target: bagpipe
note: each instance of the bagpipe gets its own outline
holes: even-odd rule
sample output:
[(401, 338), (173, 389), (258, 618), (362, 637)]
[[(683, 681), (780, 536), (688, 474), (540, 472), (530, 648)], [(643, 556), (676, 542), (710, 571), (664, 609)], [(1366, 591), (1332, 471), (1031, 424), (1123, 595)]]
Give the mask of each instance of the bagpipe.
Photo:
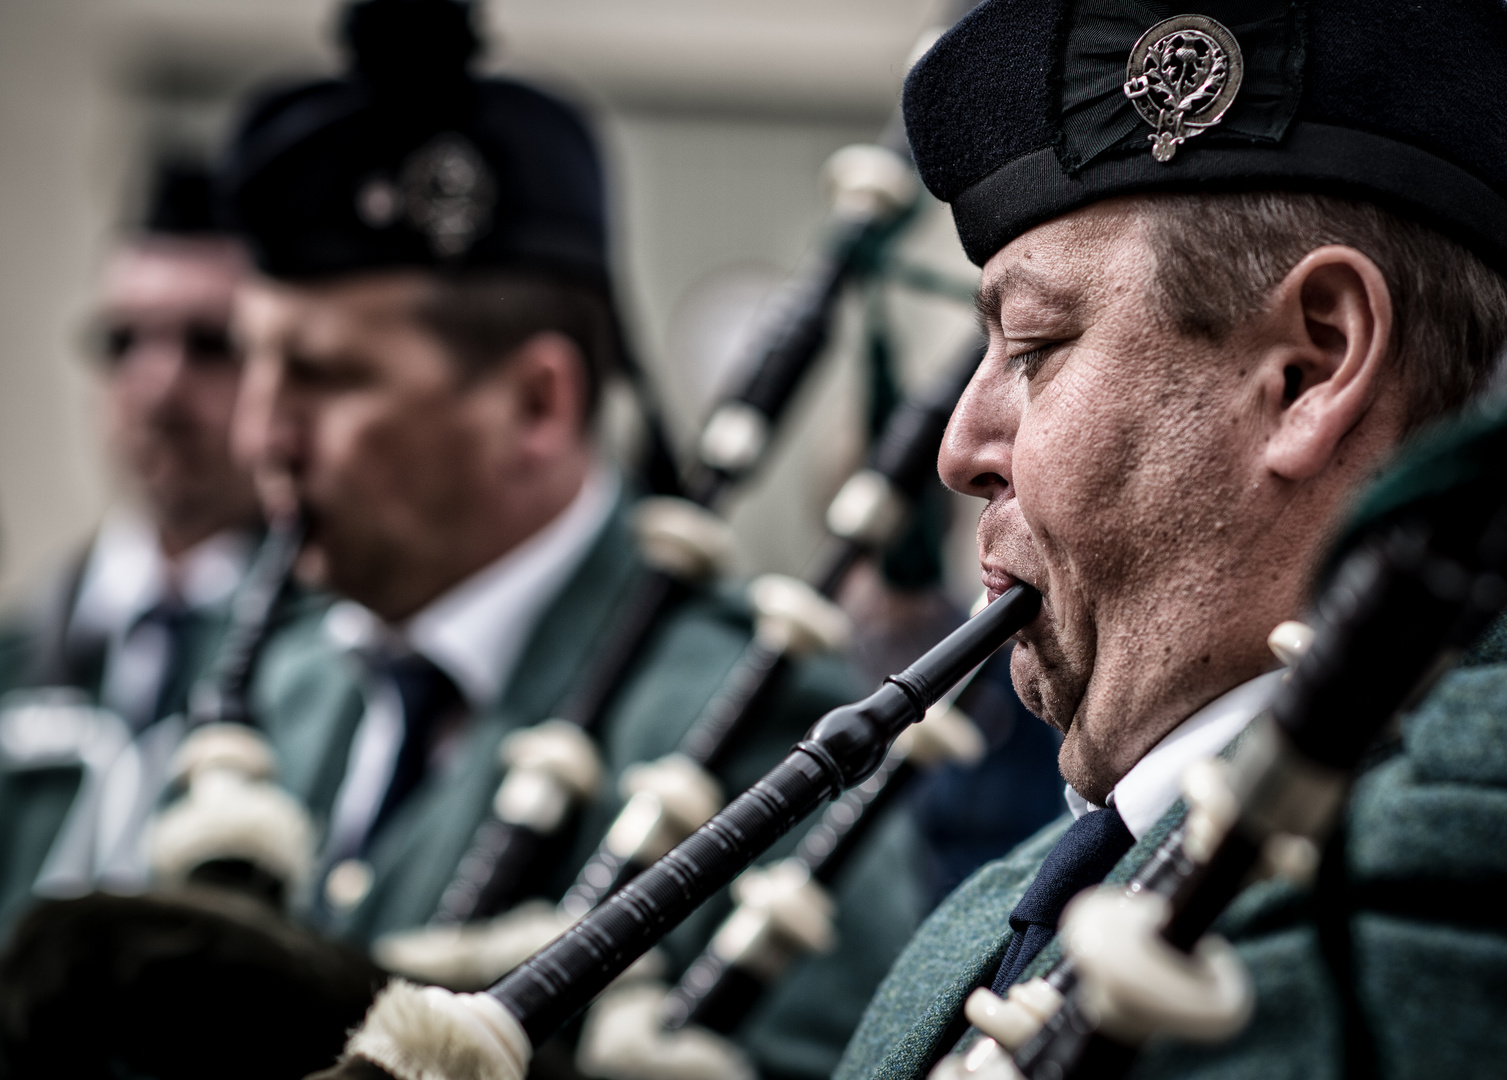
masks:
[(299, 513), (274, 518), (231, 604), (229, 624), (210, 670), (190, 689), (184, 737), (173, 757), (168, 787), (177, 797), (149, 822), (145, 838), (153, 879), (159, 884), (211, 885), (248, 894), (283, 909), (311, 871), (314, 857), (314, 828), (302, 806), (275, 785), (276, 756), (258, 732), (248, 698), (256, 661), (274, 629), (279, 603), (291, 586), (307, 527)]
[(875, 772), (831, 802), (802, 835), (791, 856), (745, 871), (731, 886), (736, 906), (667, 994), (648, 984), (634, 983), (608, 991), (591, 1007), (580, 1040), (576, 1059), (583, 1072), (624, 1080), (657, 1078), (672, 1059), (682, 1080), (722, 1080), (749, 1069), (732, 1044), (709, 1036), (731, 1036), (801, 955), (828, 952), (836, 945), (836, 903), (831, 889), (892, 805), (922, 771), (949, 762), (975, 763), (984, 754), (984, 738), (954, 702), (970, 689), (977, 667), (931, 708), (920, 722), (900, 734)]
[[(241, 1044), (234, 1061), (217, 1065), (216, 1072), (231, 1077), (295, 1076), (327, 1060), (339, 1049), (339, 1032), (360, 1019), (386, 976), (364, 957), (290, 923), (282, 912), (312, 861), (312, 828), (302, 807), (272, 782), (277, 767), (271, 750), (256, 732), (247, 696), (254, 665), (273, 628), (302, 540), (302, 523), (289, 518), (272, 524), (236, 596), (216, 663), (191, 690), (183, 737), (170, 765), (178, 798), (149, 823), (144, 834), (154, 889), (126, 896), (94, 891), (91, 879), (80, 876), (62, 896), (36, 904), (19, 918), (0, 963), (0, 1056), (12, 1076), (105, 1075), (115, 1072), (172, 1077), (194, 1075), (225, 1045)], [(96, 779), (86, 772), (68, 821), (100, 814)], [(278, 1031), (280, 1037), (246, 1046), (243, 1031), (248, 1015)], [(102, 742), (96, 734), (89, 747), (108, 768), (126, 745)], [(89, 1039), (78, 1038), (79, 1015), (97, 1018)], [(66, 827), (53, 848), (66, 848), (71, 840)]]
[(1255, 722), (1228, 763), (1210, 760), (1192, 768), (1183, 781), (1188, 814), (1126, 886), (1090, 889), (1070, 903), (1060, 923), (1065, 956), (1045, 977), (1012, 987), (1005, 1000), (982, 988), (969, 997), (964, 1012), (979, 1034), (932, 1070), (932, 1080), (1117, 1077), (1128, 1070), (1141, 1046), (1154, 1035), (1214, 1043), (1240, 1032), (1255, 1008), (1249, 976), (1231, 946), (1208, 930), (1252, 878), (1280, 874), (1305, 885), (1313, 880), (1322, 847), (1337, 826), (1354, 775), (1386, 724), (1421, 697), (1507, 605), (1507, 413), (1500, 404), (1477, 412), (1425, 440), (1375, 487), (1331, 562), (1311, 639), (1290, 642), (1296, 661), (1270, 711)]
[[(715, 782), (710, 775), (757, 715), (756, 708), (790, 655), (809, 643), (836, 648), (844, 636), (841, 612), (830, 604), (848, 570), (863, 552), (881, 550), (898, 532), (931, 476), (947, 420), (982, 358), (983, 346), (972, 346), (936, 392), (897, 410), (876, 447), (869, 466), (849, 479), (831, 505), (827, 519), (836, 542), (805, 584), (769, 574), (753, 583), (750, 593), (761, 618), (754, 638), (700, 718), (687, 731), (659, 791), (651, 775), (640, 770), (636, 781), (645, 798), (636, 804), (631, 798), (594, 856), (585, 865), (560, 904), (565, 915), (575, 917), (589, 911), (714, 812)], [(676, 815), (669, 804), (686, 785), (707, 793), (689, 813)]]
[[(391, 984), (348, 1046), (348, 1059), (335, 1071), (377, 1067), (395, 1075), (480, 1075), (523, 1078), (533, 1051), (581, 1012), (600, 992), (818, 806), (863, 783), (885, 764), (896, 741), (954, 686), (1033, 619), (1040, 610), (1041, 596), (1027, 585), (1013, 587), (864, 700), (828, 712), (777, 766), (674, 848), (483, 994), (454, 995), (433, 986), (423, 991), (404, 983)], [(420, 1063), (432, 1047), (446, 1061)]]
[[(828, 951), (835, 943), (835, 903), (829, 891), (864, 840), (919, 771), (946, 762), (974, 762), (984, 753), (983, 739), (969, 719), (945, 701), (900, 738), (873, 774), (836, 800), (803, 835), (791, 857), (748, 872), (734, 883), (735, 909), (662, 1002), (646, 987), (598, 1004), (583, 1033), (579, 1054), (587, 1070), (611, 1076), (654, 1075), (663, 1064), (665, 1048), (659, 1037), (693, 1027), (730, 1035), (800, 954)], [(832, 502), (827, 523), (834, 539), (809, 581), (821, 595), (831, 596), (860, 552), (882, 549), (901, 527), (932, 474), (947, 421), (982, 358), (985, 346), (978, 342), (929, 392), (898, 407), (874, 447), (869, 465), (852, 476)], [(563, 929), (634, 877), (669, 846), (662, 804), (651, 794), (647, 808), (630, 802), (561, 903), (555, 924), (542, 919), (533, 925), (547, 937)], [(685, 762), (704, 763), (736, 729), (726, 723), (728, 698), (719, 696), (705, 718), (687, 733), (678, 761), (666, 765), (684, 772)], [(742, 702), (752, 702), (746, 688), (770, 668), (752, 665), (733, 669), (724, 692)], [(709, 1040), (702, 1040), (709, 1077), (728, 1066)]]

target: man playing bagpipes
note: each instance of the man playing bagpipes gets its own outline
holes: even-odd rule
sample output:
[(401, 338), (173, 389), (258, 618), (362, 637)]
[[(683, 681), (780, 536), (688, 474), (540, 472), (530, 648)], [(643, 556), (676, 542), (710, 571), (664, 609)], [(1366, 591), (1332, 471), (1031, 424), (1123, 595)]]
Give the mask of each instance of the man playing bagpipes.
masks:
[[(1132, 881), (1188, 813), (1179, 793), (1187, 766), (1222, 753), (1278, 695), (1284, 677), (1266, 642), (1274, 627), (1305, 615), (1326, 552), (1357, 492), (1409, 433), (1482, 390), (1507, 339), (1507, 203), (1502, 198), (1507, 130), (1474, 90), (1507, 66), (1507, 20), (1495, 5), (1210, 4), (1024, 4), (989, 0), (942, 40), (911, 74), (905, 98), (909, 132), (923, 179), (951, 205), (965, 246), (984, 270), (981, 304), (992, 352), (954, 416), (940, 465), (949, 485), (988, 500), (978, 536), (985, 583), (996, 592), (1022, 580), (1042, 590), (1043, 615), (1020, 636), (1012, 673), (1026, 703), (1065, 735), (1060, 760), (1073, 813), (963, 885), (928, 921), (887, 978), (836, 1074), (840, 1077), (925, 1077), (974, 1021), (1020, 1047), (994, 1019), (1005, 1003), (1050, 1017), (1062, 994), (1033, 978), (1063, 970), (1063, 907), (1090, 885)], [(1499, 919), (1485, 918), (1473, 897), (1503, 873), (1501, 792), (1501, 645), (1488, 637), (1368, 760), (1352, 797), (1343, 841), (1331, 843), (1314, 897), (1312, 849), (1242, 895), (1219, 924), (1251, 975), (1255, 1013), (1235, 1038), (1205, 1048), (1173, 1039), (1151, 1044), (1136, 1076), (1417, 1075), (1428, 1069), (1484, 1076), (1501, 1062), (1504, 958)], [(946, 1076), (993, 1068), (983, 1053), (948, 1060)], [(1294, 660), (1307, 635), (1287, 626), (1272, 643)]]

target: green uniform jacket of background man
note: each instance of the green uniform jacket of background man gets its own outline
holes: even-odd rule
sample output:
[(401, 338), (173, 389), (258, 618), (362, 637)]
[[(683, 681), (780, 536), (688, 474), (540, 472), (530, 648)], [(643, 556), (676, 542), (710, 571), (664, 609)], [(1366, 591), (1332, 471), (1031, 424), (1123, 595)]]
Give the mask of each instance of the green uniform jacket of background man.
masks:
[[(33, 885), (58, 835), (84, 776), (81, 764), (63, 761), (39, 766), (8, 761), (0, 752), (0, 937), (31, 899)], [(9, 693), (61, 685), (77, 690), (83, 704), (98, 705), (105, 658), (103, 642), (97, 650), (83, 649), (74, 656), (64, 656), (63, 637), (83, 563), (83, 556), (34, 601), (0, 622), (0, 699)], [(228, 622), (228, 605), (191, 609), (180, 641), (185, 652), (162, 696), (166, 715), (184, 709), (191, 685), (207, 671), (219, 647)], [(305, 593), (297, 606), (306, 605), (314, 599)]]
[[(1137, 1078), (1323, 1078), (1344, 1076), (1345, 1016), (1325, 951), (1350, 904), (1353, 997), (1387, 1077), (1496, 1076), (1507, 1057), (1507, 982), (1507, 924), (1501, 899), (1507, 876), (1507, 633), (1501, 625), (1404, 720), (1400, 748), (1359, 778), (1346, 816), (1348, 901), (1270, 880), (1247, 888), (1214, 928), (1233, 942), (1255, 980), (1256, 1014), (1242, 1033), (1220, 1046), (1156, 1043), (1144, 1053), (1130, 1074)], [(1070, 819), (1063, 819), (972, 877), (930, 917), (881, 985), (837, 1071), (837, 1080), (921, 1078), (940, 1053), (947, 1028), (974, 987), (991, 982), (1010, 939), (1007, 918)], [(1118, 864), (1107, 881), (1125, 882), (1186, 812), (1181, 800)], [(1025, 971), (1023, 979), (1044, 973), (1062, 954), (1054, 939)]]
[[(426, 777), (375, 834), (366, 853), (374, 873), (370, 890), (354, 908), (321, 919), (335, 936), (366, 946), (383, 933), (426, 924), (491, 804), (503, 774), (497, 751), (504, 734), (549, 719), (584, 679), (642, 569), (621, 504), (570, 579), (541, 617), (498, 704), (473, 719), (450, 769)], [(835, 953), (802, 961), (750, 1018), (738, 1037), (772, 1075), (828, 1076), (875, 986), (925, 913), (917, 850), (909, 816), (898, 812), (882, 823), (838, 885), (840, 945)], [(750, 638), (749, 612), (727, 591), (696, 590), (662, 619), (609, 708), (600, 737), (606, 767), (598, 799), (584, 811), (572, 852), (559, 858), (551, 899), (561, 896), (619, 808), (616, 781), (626, 766), (670, 753), (733, 666)], [(323, 823), (330, 812), (362, 711), (356, 659), (337, 652), (313, 615), (289, 625), (267, 645), (251, 703), (279, 757), (282, 781)], [(762, 726), (741, 744), (721, 776), (727, 797), (743, 789), (774, 764), (821, 714), (861, 693), (846, 665), (831, 657), (796, 662), (771, 690)], [(666, 942), (672, 974), (694, 959), (728, 908), (724, 897), (705, 907)]]

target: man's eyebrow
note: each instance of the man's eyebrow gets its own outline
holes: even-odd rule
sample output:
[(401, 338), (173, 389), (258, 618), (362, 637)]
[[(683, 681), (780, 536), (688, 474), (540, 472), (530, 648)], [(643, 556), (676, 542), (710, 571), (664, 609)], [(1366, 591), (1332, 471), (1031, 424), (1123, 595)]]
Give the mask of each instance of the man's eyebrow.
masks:
[(976, 317), (981, 328), (985, 329), (997, 320), (1001, 299), (999, 281), (991, 279), (981, 282), (976, 292), (974, 301)]
[(1012, 265), (998, 276), (982, 282), (975, 298), (976, 311), (982, 325), (986, 326), (999, 320), (1000, 309), (1007, 300), (1024, 291), (1032, 292), (1042, 304), (1059, 308), (1069, 314), (1081, 305), (1081, 298), (1021, 265)]

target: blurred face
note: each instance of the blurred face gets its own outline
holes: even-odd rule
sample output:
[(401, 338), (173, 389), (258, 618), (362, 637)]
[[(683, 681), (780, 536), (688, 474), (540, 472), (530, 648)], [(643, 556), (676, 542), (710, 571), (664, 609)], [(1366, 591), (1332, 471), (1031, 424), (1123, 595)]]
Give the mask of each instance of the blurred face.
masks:
[(992, 597), (1022, 581), (1044, 594), (1043, 612), (1021, 635), (1011, 663), (1014, 681), (1028, 707), (1066, 734), (1060, 760), (1065, 778), (1085, 795), (1100, 802), (1120, 776), (1175, 724), (1214, 695), (1270, 666), (1264, 635), (1299, 602), (1303, 581), (1286, 568), (1263, 581), (1266, 506), (1259, 497), (1266, 475), (1261, 463), (1261, 390), (1242, 358), (1249, 345), (1238, 337), (1217, 346), (1184, 337), (1160, 320), (1152, 291), (1154, 264), (1130, 201), (1092, 206), (1037, 228), (1001, 250), (986, 266), (980, 302), (991, 339), (988, 355), (951, 420), (940, 462), (943, 478), (953, 489), (988, 499), (977, 533), (984, 582)]
[(419, 274), (384, 272), (310, 286), (252, 281), (240, 297), (236, 322), (248, 356), (237, 445), (266, 477), (265, 490), (285, 493), (308, 517), (309, 537), (301, 567), (305, 574), (391, 619), (403, 618), (530, 535), (574, 495), (580, 483), (558, 475), (561, 458), (584, 453), (577, 414), (564, 425), (556, 414), (579, 404), (550, 394), (551, 381), (528, 356), (507, 359), (486, 373), (465, 379), (440, 342), (414, 316), (428, 286)]
[(165, 548), (174, 553), (225, 528), (251, 522), (257, 513), (250, 483), (230, 454), (229, 436), (241, 367), (228, 335), (231, 306), (245, 264), (237, 247), (225, 241), (155, 239), (135, 244), (116, 254), (107, 267), (101, 295), (97, 348), (103, 372), (110, 444), (157, 521)]

